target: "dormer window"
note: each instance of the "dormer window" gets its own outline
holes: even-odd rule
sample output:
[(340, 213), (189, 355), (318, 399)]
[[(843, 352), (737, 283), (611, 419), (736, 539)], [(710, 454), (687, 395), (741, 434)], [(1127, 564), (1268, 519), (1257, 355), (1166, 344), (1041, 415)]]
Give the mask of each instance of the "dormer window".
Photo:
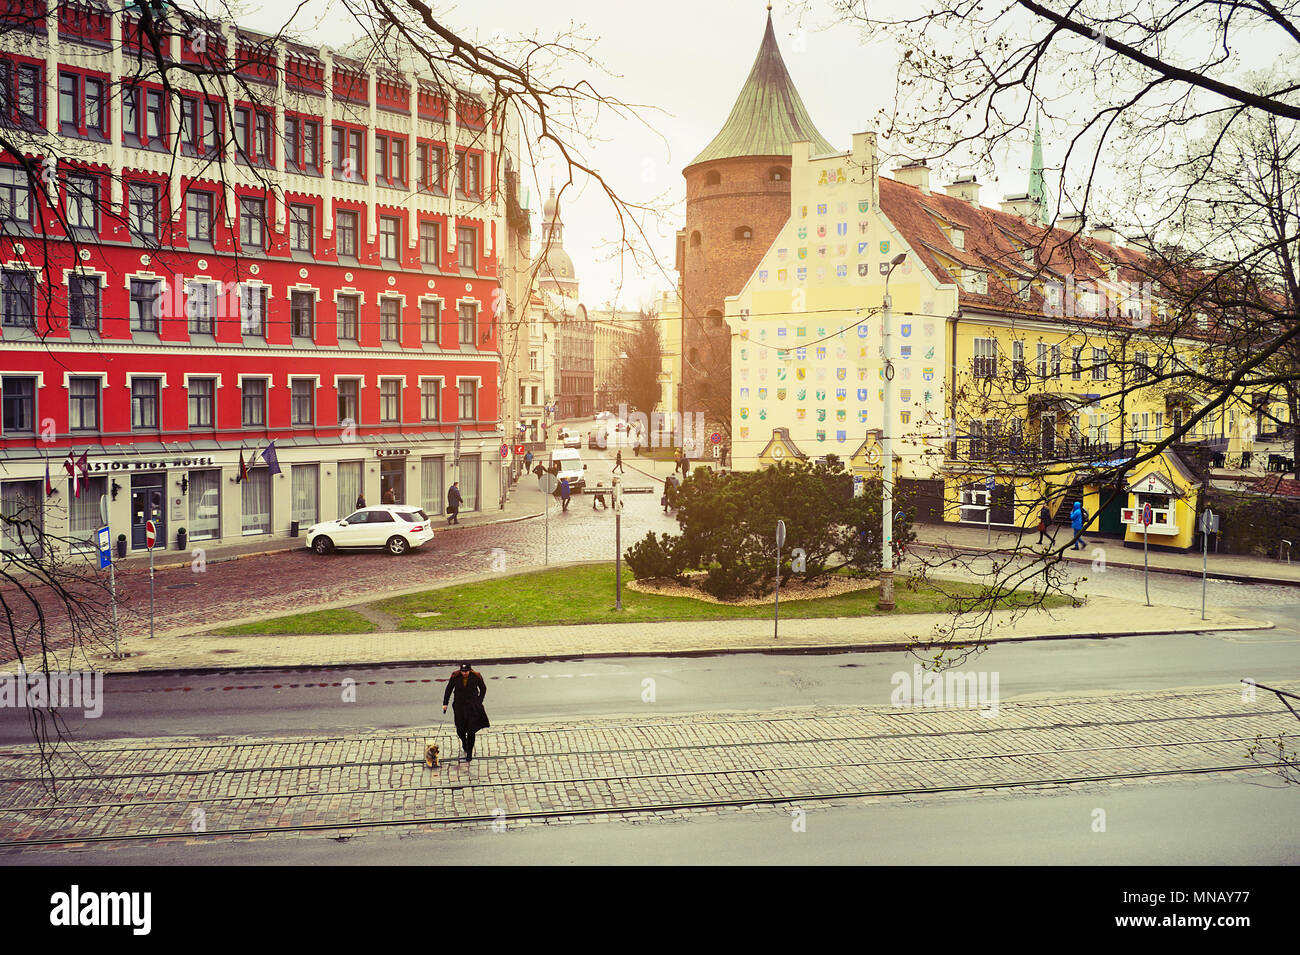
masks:
[(739, 226), (734, 231), (734, 239), (741, 241), (747, 241), (752, 239), (752, 229), (747, 226)]
[(1021, 255), (1024, 262), (1028, 265), (1033, 266), (1035, 263), (1035, 255), (1033, 247), (1026, 247), (1021, 250)]
[(953, 228), (950, 233), (950, 240), (952, 245), (959, 250), (965, 250), (964, 234), (964, 230)]
[(966, 291), (973, 294), (987, 294), (988, 290), (987, 273), (977, 270), (967, 270), (962, 273), (962, 288)]

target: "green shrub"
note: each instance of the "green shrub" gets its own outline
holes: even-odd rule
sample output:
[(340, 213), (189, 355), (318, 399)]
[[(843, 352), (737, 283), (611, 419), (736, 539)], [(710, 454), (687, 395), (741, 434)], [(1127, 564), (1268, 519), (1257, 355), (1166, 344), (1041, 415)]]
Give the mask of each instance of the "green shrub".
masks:
[(679, 550), (676, 539), (664, 533), (657, 539), (653, 532), (648, 532), (645, 538), (628, 548), (623, 557), (636, 580), (666, 578), (679, 579), (682, 575), (682, 569), (679, 565)]

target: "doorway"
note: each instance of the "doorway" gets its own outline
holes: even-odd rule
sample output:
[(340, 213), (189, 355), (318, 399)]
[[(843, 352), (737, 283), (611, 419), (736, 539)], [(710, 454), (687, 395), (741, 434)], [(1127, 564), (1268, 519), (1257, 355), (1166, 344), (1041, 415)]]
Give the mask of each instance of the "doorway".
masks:
[(396, 460), (381, 460), (380, 465), (381, 495), (381, 503), (391, 503), (402, 504), (406, 503), (405, 480), (406, 463), (404, 459)]
[(155, 522), (157, 546), (161, 549), (166, 549), (166, 517), (163, 475), (133, 476), (131, 480), (131, 545), (133, 550), (143, 550), (146, 546), (146, 523), (151, 520)]

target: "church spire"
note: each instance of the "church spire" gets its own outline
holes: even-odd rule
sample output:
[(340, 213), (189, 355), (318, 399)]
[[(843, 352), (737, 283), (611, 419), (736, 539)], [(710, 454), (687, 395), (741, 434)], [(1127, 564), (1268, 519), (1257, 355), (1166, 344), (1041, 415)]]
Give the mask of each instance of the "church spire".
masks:
[(1028, 188), (1028, 196), (1038, 203), (1039, 217), (1040, 222), (1046, 224), (1051, 220), (1047, 205), (1042, 146), (1038, 117), (1036, 116), (1032, 150), (1031, 165)]

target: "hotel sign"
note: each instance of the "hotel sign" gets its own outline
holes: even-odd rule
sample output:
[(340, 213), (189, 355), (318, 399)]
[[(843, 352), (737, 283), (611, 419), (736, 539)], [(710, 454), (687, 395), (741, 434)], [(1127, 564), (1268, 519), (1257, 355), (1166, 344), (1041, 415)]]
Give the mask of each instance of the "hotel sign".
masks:
[(398, 457), (410, 455), (410, 448), (397, 448), (393, 449), (387, 448), (376, 449), (376, 457)]
[(215, 466), (214, 458), (210, 456), (202, 457), (177, 457), (146, 460), (117, 459), (109, 460), (88, 460), (88, 469), (90, 473), (150, 471), (174, 468)]

